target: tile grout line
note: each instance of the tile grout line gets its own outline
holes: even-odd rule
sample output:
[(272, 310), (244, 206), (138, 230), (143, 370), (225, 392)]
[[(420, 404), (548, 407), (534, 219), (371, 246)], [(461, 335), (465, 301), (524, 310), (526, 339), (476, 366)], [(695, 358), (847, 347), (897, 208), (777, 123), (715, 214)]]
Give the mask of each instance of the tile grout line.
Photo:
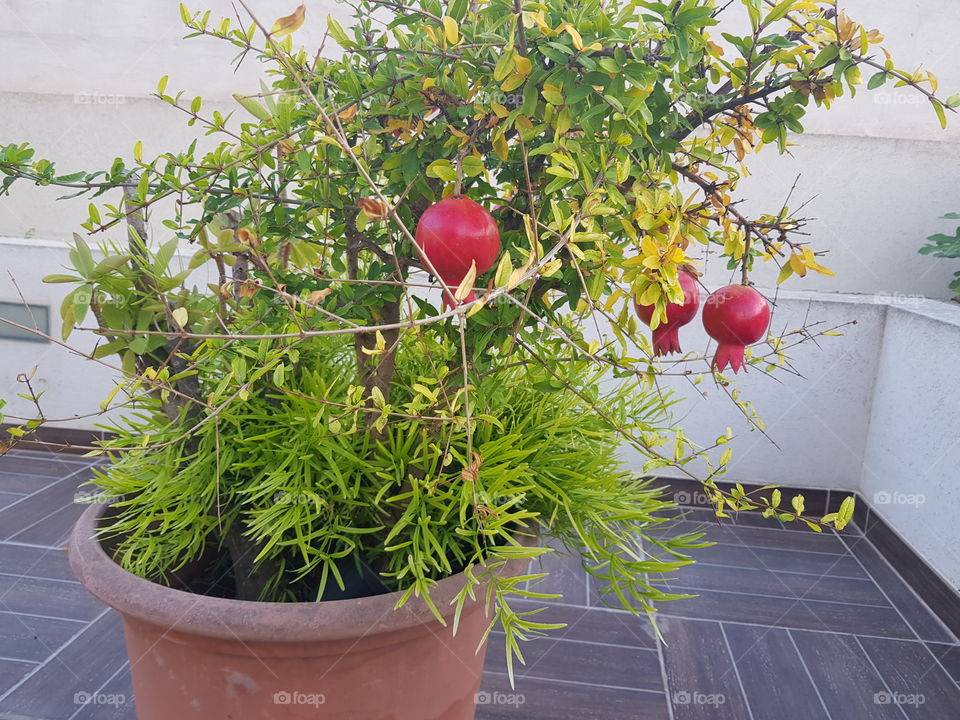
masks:
[(663, 685), (668, 715), (668, 720), (675, 720), (674, 712), (672, 704), (665, 658), (664, 646), (664, 642), (658, 635), (656, 641), (658, 658), (661, 674), (661, 680)]
[(46, 620), (54, 620), (75, 623), (88, 624), (95, 620), (88, 620), (74, 619), (57, 616), (48, 615), (8, 610), (0, 610), (0, 617), (8, 615), (16, 617), (22, 617)]
[(796, 643), (790, 628), (784, 628), (794, 650), (819, 700), (828, 720), (834, 720), (815, 681), (804, 657)]
[[(645, 688), (630, 687), (615, 685), (611, 685), (571, 680), (565, 680), (532, 675), (523, 675), (515, 674), (516, 679), (527, 679), (537, 681), (582, 687), (598, 688), (622, 691), (653, 694), (663, 694), (664, 690), (657, 690)], [(492, 670), (485, 670), (483, 674), (495, 675), (504, 677), (508, 677), (508, 673)]]
[[(530, 640), (530, 642), (565, 642), (585, 645), (607, 647), (634, 651), (651, 652), (655, 652), (656, 648), (652, 647), (645, 647), (634, 645), (627, 645), (619, 643), (611, 643), (563, 637), (548, 636), (542, 637)], [(497, 636), (505, 636), (504, 631), (492, 630), (490, 634)], [(572, 628), (576, 624), (567, 627)], [(561, 630), (555, 631), (560, 632)]]
[(104, 617), (110, 612), (110, 608), (105, 608), (98, 616), (81, 628), (64, 643), (19, 681), (5, 692), (0, 695), (0, 704), (31, 678), (38, 673), (44, 668), (94, 624)]
[(25, 548), (46, 550), (49, 551), (58, 551), (63, 552), (66, 548), (63, 546), (52, 546), (9, 540), (0, 540), (0, 546), (4, 545), (8, 545)]
[(6, 656), (0, 656), (0, 662), (4, 661), (7, 662), (14, 662), (27, 664), (36, 665), (40, 664), (40, 661), (26, 660), (26, 659), (10, 657)]
[[(745, 542), (728, 542), (705, 539), (713, 546), (719, 546), (741, 548), (745, 547), (757, 550), (770, 551), (800, 553), (836, 557), (841, 557), (846, 554), (846, 550), (835, 552), (830, 552), (800, 549), (794, 548), (782, 548), (759, 545), (755, 545)], [(777, 533), (782, 531), (773, 531)]]
[(871, 577), (854, 576), (816, 573), (812, 572), (789, 570), (758, 568), (695, 560), (696, 565), (737, 570), (745, 570), (755, 572), (778, 574), (807, 576), (823, 579), (854, 580), (864, 582), (873, 582)]
[(7, 577), (22, 579), (33, 579), (67, 584), (76, 585), (80, 585), (80, 581), (60, 578), (54, 578), (30, 574), (31, 573), (10, 573), (0, 571), (0, 578)]
[[(881, 681), (885, 689), (891, 697), (895, 697), (885, 677), (880, 672), (873, 659), (860, 641), (859, 636), (853, 635), (853, 639), (874, 671), (876, 675)], [(895, 704), (906, 720), (911, 720), (901, 705)]]
[(717, 625), (719, 626), (729, 658), (731, 664), (748, 714), (749, 720), (754, 720), (752, 709), (743, 684), (739, 669), (730, 645), (722, 622), (717, 621)]

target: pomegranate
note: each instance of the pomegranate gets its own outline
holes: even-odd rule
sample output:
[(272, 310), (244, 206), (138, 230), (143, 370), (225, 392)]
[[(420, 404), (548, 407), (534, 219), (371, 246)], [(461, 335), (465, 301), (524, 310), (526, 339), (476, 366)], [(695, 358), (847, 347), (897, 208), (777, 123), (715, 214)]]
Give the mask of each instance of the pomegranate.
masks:
[(770, 308), (768, 302), (760, 293), (750, 286), (735, 284), (721, 288), (710, 295), (705, 302), (703, 313), (703, 324), (706, 331), (719, 344), (711, 366), (721, 371), (729, 364), (735, 373), (743, 366), (745, 346), (758, 341), (766, 334), (770, 320)]
[[(500, 237), (498, 227), (492, 215), (480, 205), (469, 198), (455, 195), (444, 199), (428, 208), (421, 217), (417, 226), (415, 237), (421, 257), (429, 261), (442, 283), (453, 290), (458, 287), (475, 262), (477, 276), (490, 269), (496, 261), (500, 251)], [(464, 301), (471, 302), (477, 298), (472, 290)], [(449, 294), (444, 292), (444, 306), (451, 304)]]
[[(699, 306), (700, 296), (695, 277), (691, 273), (681, 270), (678, 274), (678, 280), (684, 296), (683, 303), (669, 303), (666, 308), (666, 320), (661, 322), (652, 332), (654, 355), (659, 356), (681, 351), (678, 332), (680, 327), (689, 323), (696, 315)], [(654, 312), (655, 306), (635, 303), (636, 313), (643, 322), (650, 325)]]

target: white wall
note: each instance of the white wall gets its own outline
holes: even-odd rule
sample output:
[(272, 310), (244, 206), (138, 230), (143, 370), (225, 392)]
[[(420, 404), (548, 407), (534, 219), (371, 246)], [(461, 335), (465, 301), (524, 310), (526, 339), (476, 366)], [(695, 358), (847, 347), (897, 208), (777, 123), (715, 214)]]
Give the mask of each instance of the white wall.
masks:
[(860, 489), (875, 512), (895, 528), (910, 545), (956, 587), (960, 586), (960, 531), (956, 517), (960, 499), (960, 406), (957, 394), (960, 388), (960, 307), (929, 301), (908, 307), (891, 307), (888, 313), (873, 402)]

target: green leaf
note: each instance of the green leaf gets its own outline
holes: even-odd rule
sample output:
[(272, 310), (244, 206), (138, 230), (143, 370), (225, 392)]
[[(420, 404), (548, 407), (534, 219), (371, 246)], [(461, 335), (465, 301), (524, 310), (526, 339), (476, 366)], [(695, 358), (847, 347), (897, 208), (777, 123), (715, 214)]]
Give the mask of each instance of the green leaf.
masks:
[(946, 129), (947, 125), (947, 120), (943, 104), (939, 101), (935, 99), (931, 99), (931, 103), (933, 106), (936, 114), (938, 118), (942, 129)]
[(444, 159), (439, 159), (432, 162), (427, 166), (426, 173), (427, 176), (437, 178), (448, 182), (452, 182), (456, 180), (457, 176), (456, 172), (450, 160)]
[(70, 252), (70, 257), (75, 269), (85, 278), (89, 278), (93, 275), (95, 268), (95, 263), (90, 248), (82, 237), (76, 233), (73, 233), (74, 247)]
[(262, 121), (268, 120), (272, 117), (270, 113), (267, 109), (251, 96), (247, 96), (234, 93), (233, 97), (240, 105), (256, 118)]
[(871, 90), (881, 87), (886, 81), (888, 77), (886, 71), (880, 71), (872, 76), (868, 82), (868, 89)]

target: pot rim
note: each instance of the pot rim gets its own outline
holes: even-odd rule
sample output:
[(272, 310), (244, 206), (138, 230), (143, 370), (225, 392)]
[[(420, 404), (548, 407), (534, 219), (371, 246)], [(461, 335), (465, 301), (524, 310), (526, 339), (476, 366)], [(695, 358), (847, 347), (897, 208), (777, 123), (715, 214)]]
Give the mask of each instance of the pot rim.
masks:
[[(69, 550), (70, 567), (80, 582), (93, 595), (125, 616), (172, 631), (230, 641), (298, 643), (357, 639), (370, 635), (394, 632), (421, 625), (437, 624), (437, 619), (421, 597), (412, 597), (399, 609), (394, 608), (403, 593), (397, 592), (367, 597), (317, 602), (255, 602), (201, 595), (171, 588), (139, 577), (125, 570), (108, 555), (95, 535), (98, 523), (110, 504), (98, 502), (85, 510), (73, 529)], [(438, 608), (451, 607), (443, 616), (448, 621), (455, 615), (451, 605), (466, 582), (464, 573), (438, 580), (430, 596)], [(523, 562), (509, 561), (498, 573), (508, 577), (517, 575), (526, 568)], [(482, 583), (464, 605), (464, 610), (484, 601), (485, 591)], [(537, 543), (535, 536), (517, 535), (518, 542), (525, 547)]]

